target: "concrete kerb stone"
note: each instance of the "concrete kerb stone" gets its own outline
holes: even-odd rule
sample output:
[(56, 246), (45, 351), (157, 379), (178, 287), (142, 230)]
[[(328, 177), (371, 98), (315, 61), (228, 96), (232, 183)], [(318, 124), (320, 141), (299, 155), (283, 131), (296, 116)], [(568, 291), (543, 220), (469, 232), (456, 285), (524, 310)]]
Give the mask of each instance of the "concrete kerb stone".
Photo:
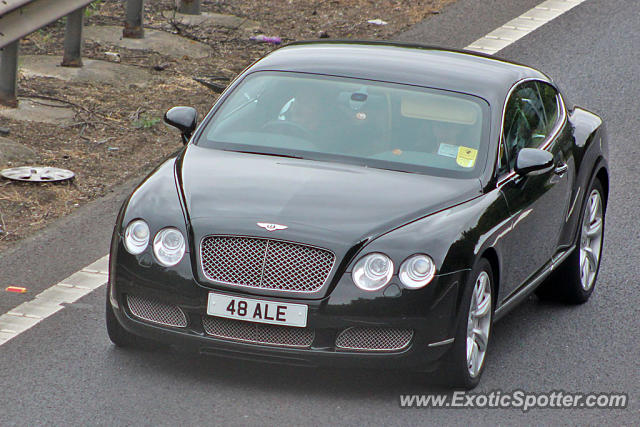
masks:
[(17, 108), (4, 108), (0, 107), (0, 117), (20, 121), (26, 121), (59, 125), (68, 125), (72, 123), (75, 116), (75, 112), (71, 106), (61, 102), (50, 100), (44, 100), (32, 98), (20, 98)]
[(145, 35), (143, 39), (122, 38), (122, 28), (118, 26), (89, 26), (84, 29), (84, 34), (86, 39), (96, 42), (109, 44), (124, 48), (135, 50), (149, 50), (167, 56), (178, 58), (188, 57), (195, 58), (204, 58), (210, 56), (212, 52), (211, 47), (203, 43), (163, 31), (149, 29), (145, 29)]
[(142, 68), (124, 64), (120, 64), (101, 60), (83, 59), (83, 67), (64, 67), (60, 66), (60, 58), (56, 56), (36, 55), (26, 55), (21, 57), (21, 75), (27, 78), (36, 77), (43, 77), (56, 78), (64, 81), (75, 82), (96, 82), (112, 84), (120, 84), (125, 80), (127, 84), (131, 84), (141, 87), (146, 85), (157, 78), (150, 72)]
[(165, 11), (161, 14), (166, 18), (175, 20), (176, 23), (189, 26), (220, 27), (234, 29), (244, 30), (249, 32), (260, 29), (260, 23), (249, 19), (240, 17), (233, 15), (203, 12), (199, 15), (191, 15), (178, 13), (171, 10), (169, 11)]
[(0, 137), (0, 170), (2, 166), (19, 166), (37, 163), (39, 160), (39, 156), (31, 149), (21, 144), (6, 138)]

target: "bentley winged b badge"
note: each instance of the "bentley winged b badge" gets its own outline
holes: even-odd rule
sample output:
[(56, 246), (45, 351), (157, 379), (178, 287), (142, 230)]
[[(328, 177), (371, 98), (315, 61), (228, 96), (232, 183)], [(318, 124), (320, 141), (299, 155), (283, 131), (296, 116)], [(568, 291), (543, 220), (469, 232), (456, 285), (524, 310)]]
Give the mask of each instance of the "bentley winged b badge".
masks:
[(278, 224), (268, 223), (264, 223), (261, 222), (257, 223), (258, 226), (264, 228), (268, 231), (270, 231), (283, 230), (288, 228), (288, 226)]

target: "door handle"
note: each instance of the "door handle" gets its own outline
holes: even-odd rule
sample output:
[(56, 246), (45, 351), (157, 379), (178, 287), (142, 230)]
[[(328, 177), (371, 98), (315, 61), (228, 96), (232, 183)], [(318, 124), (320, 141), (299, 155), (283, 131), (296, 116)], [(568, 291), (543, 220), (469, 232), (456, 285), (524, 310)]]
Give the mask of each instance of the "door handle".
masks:
[(555, 168), (554, 173), (559, 176), (560, 176), (564, 175), (567, 171), (568, 170), (568, 166), (566, 163), (562, 163)]

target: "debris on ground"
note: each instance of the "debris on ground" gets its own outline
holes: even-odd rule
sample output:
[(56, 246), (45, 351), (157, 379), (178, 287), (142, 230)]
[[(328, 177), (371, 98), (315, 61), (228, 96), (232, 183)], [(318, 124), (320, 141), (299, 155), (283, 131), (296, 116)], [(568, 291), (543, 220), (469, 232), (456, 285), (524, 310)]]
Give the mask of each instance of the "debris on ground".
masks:
[(6, 179), (17, 181), (40, 183), (45, 182), (58, 182), (72, 179), (76, 176), (72, 171), (53, 167), (27, 166), (19, 167), (0, 170), (0, 176)]
[(121, 57), (119, 53), (117, 52), (112, 52), (106, 51), (108, 52), (104, 52), (104, 53), (107, 58), (108, 59), (114, 62), (120, 63), (121, 61)]
[(370, 24), (377, 25), (388, 25), (388, 22), (387, 22), (383, 20), (378, 18), (379, 19), (373, 19), (366, 21)]
[(204, 76), (200, 77), (193, 77), (194, 80), (200, 83), (210, 89), (215, 93), (222, 93), (226, 88), (228, 84), (228, 80), (226, 77), (218, 76)]
[(156, 71), (163, 71), (167, 69), (170, 65), (169, 63), (165, 62), (166, 63), (157, 64), (153, 66), (153, 69)]
[(251, 36), (249, 40), (277, 45), (278, 45), (282, 43), (282, 39), (281, 38), (276, 36), (272, 37), (267, 36), (263, 35), (260, 35), (256, 36)]

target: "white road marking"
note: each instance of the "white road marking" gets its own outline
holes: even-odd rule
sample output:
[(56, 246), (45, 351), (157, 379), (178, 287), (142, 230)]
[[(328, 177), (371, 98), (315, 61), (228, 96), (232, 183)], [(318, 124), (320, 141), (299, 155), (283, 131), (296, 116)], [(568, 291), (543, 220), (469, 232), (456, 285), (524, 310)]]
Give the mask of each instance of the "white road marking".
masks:
[(484, 36), (465, 48), (467, 50), (492, 55), (566, 12), (587, 0), (547, 0), (531, 9), (523, 14)]
[(0, 317), (0, 346), (16, 336), (34, 326), (46, 318), (63, 309), (65, 304), (70, 304), (105, 284), (108, 276), (108, 254), (60, 282), (48, 288), (39, 294), (32, 300), (19, 305)]
[[(23, 303), (6, 313), (0, 316), (0, 346), (6, 342), (64, 308), (64, 304), (70, 304), (106, 284), (108, 272), (108, 254), (95, 262), (85, 267), (59, 283), (52, 286), (36, 296), (33, 300)], [(547, 0), (520, 16), (512, 20), (481, 38), (464, 49), (492, 55), (578, 5), (587, 0)]]

